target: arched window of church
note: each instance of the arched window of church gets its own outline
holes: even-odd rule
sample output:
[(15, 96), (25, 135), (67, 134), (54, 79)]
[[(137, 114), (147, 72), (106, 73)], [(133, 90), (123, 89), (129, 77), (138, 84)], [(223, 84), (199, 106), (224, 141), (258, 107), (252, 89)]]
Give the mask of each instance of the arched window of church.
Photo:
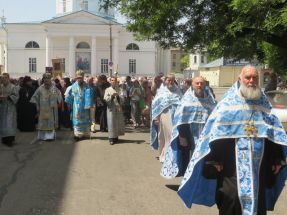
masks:
[(38, 43), (34, 41), (32, 41), (28, 42), (25, 46), (25, 48), (40, 48)]
[(81, 42), (77, 44), (76, 48), (79, 49), (90, 49), (90, 45), (86, 42)]
[(139, 46), (138, 45), (134, 43), (131, 43), (127, 45), (126, 50), (139, 50)]

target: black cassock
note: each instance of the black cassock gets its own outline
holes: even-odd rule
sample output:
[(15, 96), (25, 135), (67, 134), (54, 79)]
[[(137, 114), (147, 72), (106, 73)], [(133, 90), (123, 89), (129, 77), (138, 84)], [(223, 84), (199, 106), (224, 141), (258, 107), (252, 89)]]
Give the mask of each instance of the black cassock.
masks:
[[(216, 203), (218, 207), (219, 211), (219, 215), (240, 215), (242, 214), (240, 201), (239, 200), (237, 189), (236, 164), (235, 153), (235, 139), (222, 139), (211, 143), (211, 152), (206, 156), (205, 161), (205, 165), (202, 173), (204, 177), (209, 178), (217, 179), (216, 199)], [(283, 151), (281, 146), (270, 141), (266, 139), (265, 142), (265, 148), (260, 169), (260, 180), (259, 189), (258, 204), (257, 215), (266, 215), (265, 188), (269, 188), (273, 186), (276, 180), (276, 176), (272, 171), (272, 166), (277, 164), (281, 164), (281, 161), (284, 160)], [(219, 172), (214, 168), (214, 164), (222, 165), (223, 168), (221, 172)]]
[(17, 126), (20, 131), (27, 131), (25, 132), (33, 131), (35, 130), (36, 120), (36, 112), (37, 112), (35, 104), (31, 103), (30, 104), (30, 100), (33, 95), (35, 91), (34, 87), (24, 86), (20, 88), (19, 93), (19, 99), (17, 105)]

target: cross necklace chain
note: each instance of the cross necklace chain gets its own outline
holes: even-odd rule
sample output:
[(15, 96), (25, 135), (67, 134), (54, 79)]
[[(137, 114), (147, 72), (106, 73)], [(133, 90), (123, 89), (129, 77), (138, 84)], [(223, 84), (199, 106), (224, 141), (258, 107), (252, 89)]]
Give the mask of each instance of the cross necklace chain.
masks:
[(244, 131), (248, 139), (249, 139), (252, 134), (255, 137), (257, 137), (257, 132), (258, 132), (254, 124), (254, 118), (251, 122), (252, 117), (253, 118), (254, 111), (253, 109), (249, 119), (247, 120), (246, 118), (244, 129)]

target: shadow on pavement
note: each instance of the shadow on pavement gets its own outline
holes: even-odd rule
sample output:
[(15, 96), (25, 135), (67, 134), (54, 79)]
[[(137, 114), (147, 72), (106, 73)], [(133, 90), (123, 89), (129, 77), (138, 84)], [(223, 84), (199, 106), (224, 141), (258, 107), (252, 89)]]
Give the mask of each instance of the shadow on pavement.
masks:
[(22, 132), (17, 133), (16, 138), (17, 145), (11, 148), (0, 146), (0, 214), (21, 214), (25, 215), (46, 214), (57, 214), (58, 209), (66, 191), (66, 186), (71, 170), (71, 164), (75, 155), (77, 144), (66, 144), (74, 142), (72, 132), (57, 131), (57, 140), (48, 142), (44, 141), (36, 141), (37, 132), (26, 133)]
[(165, 185), (166, 187), (172, 190), (177, 192), (179, 187), (179, 185)]

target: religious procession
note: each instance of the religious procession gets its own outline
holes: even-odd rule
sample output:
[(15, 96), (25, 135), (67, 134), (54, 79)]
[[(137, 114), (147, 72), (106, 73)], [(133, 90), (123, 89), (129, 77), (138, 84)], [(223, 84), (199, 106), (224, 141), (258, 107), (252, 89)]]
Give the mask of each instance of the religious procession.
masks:
[(273, 210), (287, 179), (286, 159), (287, 155), (287, 139), (286, 132), (278, 118), (271, 113), (272, 106), (260, 86), (257, 68), (247, 64), (242, 70), (238, 79), (224, 95), (221, 100), (217, 101), (212, 88), (208, 86), (208, 82), (201, 76), (179, 81), (171, 74), (164, 76), (133, 78), (101, 75), (96, 77), (88, 76), (81, 70), (76, 71), (76, 75), (72, 80), (68, 78), (52, 77), (52, 73), (45, 73), (41, 80), (33, 80), (28, 76), (15, 80), (11, 79), (8, 73), (3, 73), (1, 77), (0, 118), (0, 132), (2, 144), (13, 148), (17, 129), (22, 132), (38, 130), (37, 139), (43, 141), (53, 141), (57, 138), (56, 134), (59, 129), (72, 130), (75, 141), (89, 139), (92, 133), (97, 133), (96, 124), (99, 125), (100, 131), (108, 133), (108, 143), (112, 145), (117, 144), (125, 133), (125, 125), (129, 125), (136, 129), (140, 127), (150, 128), (150, 145), (152, 150), (156, 150), (158, 155), (156, 159), (161, 163), (160, 175), (167, 180), (183, 177), (177, 193), (187, 207), (191, 208), (193, 204), (205, 205), (210, 207), (216, 204), (220, 215), (264, 215)]

